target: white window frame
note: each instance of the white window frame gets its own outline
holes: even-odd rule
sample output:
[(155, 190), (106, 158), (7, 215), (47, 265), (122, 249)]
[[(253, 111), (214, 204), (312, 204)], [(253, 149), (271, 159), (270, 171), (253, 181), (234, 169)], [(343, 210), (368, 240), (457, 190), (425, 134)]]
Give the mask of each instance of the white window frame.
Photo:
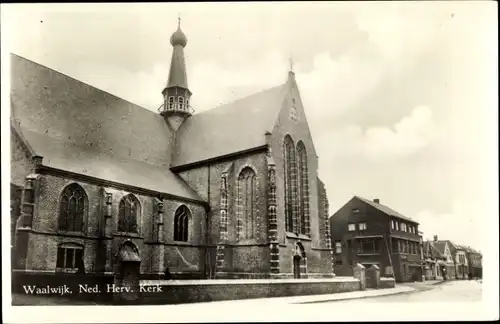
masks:
[(351, 232), (356, 231), (356, 224), (354, 223), (349, 223), (348, 226), (348, 231)]
[(341, 241), (336, 241), (335, 244), (335, 250), (336, 254), (341, 254), (342, 252), (342, 246)]
[(362, 222), (360, 223), (359, 224), (359, 229), (360, 231), (367, 230), (367, 224), (366, 222)]
[(185, 102), (184, 97), (180, 96), (179, 95), (178, 100), (179, 110), (184, 110), (185, 108), (184, 109), (185, 105)]
[(168, 101), (167, 105), (168, 105), (167, 109), (170, 110), (174, 109), (175, 105), (175, 98), (174, 96), (170, 96), (168, 97)]

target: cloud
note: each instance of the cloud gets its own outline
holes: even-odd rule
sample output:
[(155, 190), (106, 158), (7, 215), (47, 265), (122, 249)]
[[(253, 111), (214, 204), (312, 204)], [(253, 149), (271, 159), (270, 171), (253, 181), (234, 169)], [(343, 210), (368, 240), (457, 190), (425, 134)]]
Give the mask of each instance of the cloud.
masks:
[(483, 215), (486, 215), (481, 212), (484, 208), (474, 200), (454, 200), (450, 212), (441, 213), (428, 210), (422, 210), (413, 218), (420, 223), (420, 229), (423, 233), (424, 239), (432, 239), (434, 235), (438, 235), (439, 239), (444, 240), (450, 240), (457, 244), (468, 245), (477, 249), (484, 250), (485, 246), (482, 238), (485, 224)]
[(330, 152), (330, 158), (337, 159), (345, 159), (360, 158), (372, 160), (387, 160), (410, 156), (418, 152), (432, 142), (435, 126), (432, 116), (432, 110), (425, 106), (418, 106), (413, 110), (409, 116), (405, 116), (392, 127), (371, 127), (364, 129), (356, 125), (348, 125), (321, 138), (318, 145), (322, 147), (323, 152)]

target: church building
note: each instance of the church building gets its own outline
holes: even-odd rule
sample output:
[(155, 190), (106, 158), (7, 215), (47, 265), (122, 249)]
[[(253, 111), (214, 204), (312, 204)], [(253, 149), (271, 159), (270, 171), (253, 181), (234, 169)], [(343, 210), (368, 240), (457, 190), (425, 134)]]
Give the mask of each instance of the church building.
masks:
[(22, 57), (11, 53), (11, 236), (13, 273), (64, 276), (76, 275), (113, 277), (134, 274), (144, 278), (163, 278), (167, 267), (173, 278), (299, 278), (334, 277), (333, 262), (328, 220), (328, 202), (324, 185), (318, 177), (318, 160), (293, 70), (284, 75), (284, 84), (199, 113), (194, 113), (190, 99), (197, 94), (189, 89), (184, 53), (188, 40), (179, 26), (170, 39), (173, 50), (167, 85), (158, 91), (163, 104), (156, 113)]

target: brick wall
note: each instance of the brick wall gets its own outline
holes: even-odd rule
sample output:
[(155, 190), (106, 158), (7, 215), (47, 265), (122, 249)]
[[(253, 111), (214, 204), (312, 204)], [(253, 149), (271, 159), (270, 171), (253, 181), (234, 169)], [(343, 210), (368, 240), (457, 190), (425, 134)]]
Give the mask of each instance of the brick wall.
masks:
[[(228, 242), (230, 246), (225, 249), (225, 271), (249, 273), (256, 272), (269, 272), (269, 254), (266, 247), (260, 246), (268, 242), (267, 219), (267, 164), (265, 152), (242, 155), (230, 161), (224, 161), (201, 166), (196, 168), (180, 172), (179, 174), (201, 197), (209, 202), (210, 207), (208, 225), (209, 230), (207, 244), (214, 247), (220, 240), (220, 217), (221, 185), (222, 173), (227, 171), (228, 179)], [(237, 240), (236, 235), (237, 230), (236, 213), (236, 182), (239, 174), (246, 166), (253, 169), (256, 175), (256, 194), (255, 207), (256, 226), (254, 239)], [(215, 265), (215, 249), (210, 255), (210, 264)]]
[(201, 302), (244, 299), (251, 298), (264, 298), (303, 295), (327, 294), (344, 292), (359, 291), (359, 281), (353, 278), (352, 280), (313, 282), (297, 282), (296, 280), (286, 282), (276, 283), (271, 281), (264, 283), (243, 283), (192, 284), (168, 285), (162, 286), (163, 293), (143, 293), (142, 296), (141, 304), (171, 304)]
[[(40, 175), (39, 180), (38, 193), (32, 226), (32, 230), (29, 234), (28, 251), (26, 269), (33, 270), (45, 270), (54, 271), (56, 267), (57, 247), (60, 243), (70, 242), (79, 244), (84, 247), (84, 259), (85, 271), (91, 273), (103, 271), (103, 265), (107, 262), (101, 258), (109, 257), (108, 253), (100, 251), (105, 246), (104, 242), (109, 241), (111, 245), (112, 256), (111, 265), (116, 263), (115, 257), (121, 244), (129, 238), (138, 248), (141, 259), (141, 273), (157, 272), (163, 272), (165, 268), (155, 269), (151, 258), (155, 256), (155, 251), (152, 246), (147, 245), (153, 240), (153, 225), (155, 214), (154, 205), (156, 197), (134, 194), (140, 204), (140, 210), (138, 222), (139, 228), (138, 234), (117, 233), (119, 202), (128, 192), (111, 188), (105, 188), (93, 184), (50, 175)], [(165, 264), (170, 265), (173, 272), (193, 271), (198, 272), (203, 270), (204, 252), (199, 246), (204, 243), (205, 221), (205, 208), (199, 204), (170, 200), (164, 200), (164, 228), (162, 241), (168, 246), (164, 250)], [(84, 189), (88, 199), (83, 233), (66, 233), (58, 231), (59, 197), (64, 188), (70, 183), (77, 183)], [(190, 209), (191, 214), (188, 242), (174, 242), (172, 231), (175, 211), (182, 203)], [(110, 226), (112, 237), (105, 239), (100, 229), (103, 225), (104, 210), (103, 199), (104, 191), (112, 194), (111, 221)], [(186, 260), (195, 267), (186, 268)]]

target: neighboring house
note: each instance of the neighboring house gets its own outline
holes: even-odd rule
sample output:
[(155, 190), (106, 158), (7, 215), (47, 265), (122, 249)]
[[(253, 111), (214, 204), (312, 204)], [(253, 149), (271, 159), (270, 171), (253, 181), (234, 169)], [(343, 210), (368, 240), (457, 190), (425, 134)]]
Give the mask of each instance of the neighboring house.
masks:
[(446, 258), (443, 253), (438, 250), (434, 245), (432, 241), (425, 241), (423, 244), (423, 254), (424, 274), (426, 280), (441, 280), (443, 277), (442, 269), (446, 264)]
[(329, 218), (332, 241), (336, 258), (335, 269), (336, 274), (340, 276), (352, 276), (352, 266), (359, 263), (367, 267), (375, 265), (380, 267), (382, 276), (394, 276), (397, 282), (421, 280), (422, 274), (420, 237), (417, 222), (380, 203), (379, 199), (369, 200), (355, 196)]
[(451, 247), (451, 251), (454, 257), (455, 266), (456, 270), (456, 278), (459, 279), (466, 279), (468, 278), (469, 268), (468, 264), (467, 255), (465, 248), (452, 242), (449, 242)]
[(466, 253), (468, 264), (469, 273), (471, 274), (473, 278), (482, 278), (482, 253), (468, 246), (461, 246), (465, 251)]
[(450, 241), (446, 240), (440, 241), (435, 234), (434, 239), (430, 244), (435, 248), (443, 255), (444, 261), (441, 265), (441, 272), (443, 273), (443, 277), (447, 279), (456, 279), (456, 267), (454, 257), (450, 245)]
[(135, 278), (159, 278), (167, 267), (175, 278), (216, 278), (333, 277), (333, 262), (328, 223), (328, 202), (324, 186), (318, 177), (318, 159), (293, 70), (283, 84), (201, 113), (195, 113), (190, 105), (192, 93), (188, 86), (184, 50), (188, 40), (179, 27), (170, 39), (173, 50), (168, 81), (164, 89), (158, 89), (160, 108), (153, 112), (17, 55), (11, 55), (11, 182), (14, 188), (22, 188), (22, 201), (13, 195), (12, 219), (15, 248), (13, 267), (16, 274), (51, 275), (84, 273), (93, 277), (117, 276), (126, 273)]

